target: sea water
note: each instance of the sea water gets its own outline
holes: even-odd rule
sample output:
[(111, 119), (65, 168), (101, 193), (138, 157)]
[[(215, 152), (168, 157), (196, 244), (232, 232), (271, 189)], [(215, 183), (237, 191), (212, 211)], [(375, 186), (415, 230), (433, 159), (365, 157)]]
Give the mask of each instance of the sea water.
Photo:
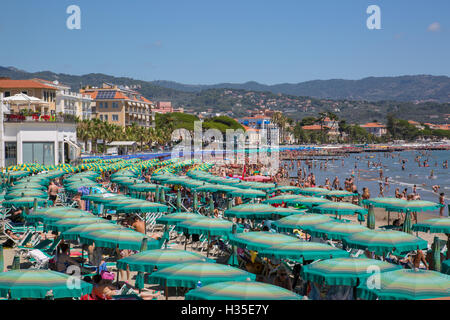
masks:
[[(340, 187), (344, 187), (345, 179), (350, 177), (353, 174), (359, 192), (362, 192), (363, 187), (368, 187), (372, 198), (379, 196), (380, 168), (373, 165), (373, 162), (382, 164), (383, 174), (384, 197), (394, 197), (396, 187), (401, 192), (407, 187), (407, 194), (411, 194), (415, 184), (416, 186), (416, 192), (420, 194), (421, 200), (427, 200), (437, 203), (441, 192), (445, 193), (446, 204), (448, 204), (450, 197), (450, 169), (443, 168), (443, 161), (450, 160), (450, 150), (439, 150), (437, 151), (407, 151), (386, 153), (382, 152), (363, 153), (347, 154), (347, 156), (316, 156), (310, 157), (316, 165), (309, 170), (305, 162), (301, 160), (301, 166), (308, 173), (313, 172), (316, 177), (316, 186), (324, 185), (326, 177), (332, 182), (336, 176), (340, 179)], [(288, 165), (287, 169), (291, 178), (296, 179), (298, 170), (297, 165), (297, 161), (289, 161), (282, 161), (282, 165)], [(428, 159), (428, 167), (419, 167), (415, 160), (416, 156), (420, 156), (421, 163)], [(436, 194), (432, 188), (435, 185), (439, 185), (440, 188)], [(384, 185), (384, 177), (388, 177), (389, 186)], [(404, 170), (402, 170), (402, 160), (406, 160)], [(323, 159), (328, 159), (326, 169), (324, 168), (325, 160)], [(445, 208), (444, 213), (446, 216), (449, 210)], [(370, 167), (368, 167), (367, 161), (371, 162)], [(438, 214), (438, 210), (429, 213), (434, 213)], [(320, 169), (320, 163), (322, 163), (322, 169)], [(389, 158), (384, 156), (389, 154)], [(344, 159), (344, 165), (341, 164)]]

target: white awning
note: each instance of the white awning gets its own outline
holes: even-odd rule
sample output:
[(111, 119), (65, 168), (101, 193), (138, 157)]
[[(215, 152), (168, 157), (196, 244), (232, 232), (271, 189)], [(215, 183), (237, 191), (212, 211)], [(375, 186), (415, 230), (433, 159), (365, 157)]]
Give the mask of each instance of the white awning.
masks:
[(134, 141), (114, 141), (110, 143), (109, 142), (108, 146), (132, 146), (136, 144), (136, 142)]

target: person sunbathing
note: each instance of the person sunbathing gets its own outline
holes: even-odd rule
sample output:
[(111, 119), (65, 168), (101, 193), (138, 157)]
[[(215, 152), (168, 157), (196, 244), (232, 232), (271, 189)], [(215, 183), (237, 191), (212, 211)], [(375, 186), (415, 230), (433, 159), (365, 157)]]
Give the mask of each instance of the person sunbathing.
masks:
[(79, 267), (80, 267), (80, 263), (77, 262), (77, 261), (70, 257), (69, 249), (69, 245), (64, 243), (60, 245), (60, 247), (61, 253), (58, 254), (56, 258), (56, 268), (58, 272), (66, 272), (67, 268), (71, 265), (75, 265)]
[(277, 272), (277, 275), (274, 280), (273, 284), (275, 285), (286, 289), (292, 291), (292, 284), (291, 280), (288, 275), (286, 269), (282, 267), (280, 267)]

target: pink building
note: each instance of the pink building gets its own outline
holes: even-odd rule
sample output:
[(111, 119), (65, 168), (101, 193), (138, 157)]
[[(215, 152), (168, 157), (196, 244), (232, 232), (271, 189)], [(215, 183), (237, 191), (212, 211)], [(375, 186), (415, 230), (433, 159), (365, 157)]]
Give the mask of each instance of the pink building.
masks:
[(152, 110), (155, 111), (157, 113), (163, 113), (161, 114), (170, 113), (174, 112), (174, 110), (171, 104), (171, 102), (167, 102), (159, 101), (161, 102), (156, 102), (156, 108)]

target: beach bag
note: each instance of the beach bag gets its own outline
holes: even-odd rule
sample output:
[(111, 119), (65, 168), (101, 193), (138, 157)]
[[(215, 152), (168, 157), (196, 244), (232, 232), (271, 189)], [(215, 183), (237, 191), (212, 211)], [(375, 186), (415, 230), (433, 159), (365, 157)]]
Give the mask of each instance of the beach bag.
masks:
[(101, 275), (102, 279), (109, 280), (113, 281), (115, 277), (116, 276), (112, 273), (107, 271), (103, 271), (102, 273), (101, 271)]

